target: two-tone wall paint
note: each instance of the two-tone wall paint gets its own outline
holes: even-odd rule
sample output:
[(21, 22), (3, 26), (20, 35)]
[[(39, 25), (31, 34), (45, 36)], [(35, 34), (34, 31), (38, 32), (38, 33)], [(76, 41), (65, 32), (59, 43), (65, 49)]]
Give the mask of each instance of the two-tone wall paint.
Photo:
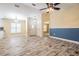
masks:
[(68, 39), (76, 41), (79, 41), (79, 28), (53, 28), (55, 29), (50, 29), (50, 35), (57, 37)]
[(56, 37), (63, 38), (76, 41), (79, 41), (79, 4), (78, 3), (74, 4), (76, 3), (68, 3), (70, 4), (67, 3), (63, 4), (65, 3), (59, 5), (59, 6), (61, 9), (59, 11), (55, 11), (55, 9), (51, 15), (50, 28), (50, 36), (55, 36)]

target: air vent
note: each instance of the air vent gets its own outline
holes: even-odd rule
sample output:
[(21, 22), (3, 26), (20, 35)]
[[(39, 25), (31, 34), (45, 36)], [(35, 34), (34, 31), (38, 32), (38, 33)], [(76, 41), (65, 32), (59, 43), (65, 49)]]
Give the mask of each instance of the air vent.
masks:
[(36, 6), (36, 4), (32, 3), (33, 6)]
[(15, 3), (15, 7), (19, 8), (20, 6), (16, 4)]

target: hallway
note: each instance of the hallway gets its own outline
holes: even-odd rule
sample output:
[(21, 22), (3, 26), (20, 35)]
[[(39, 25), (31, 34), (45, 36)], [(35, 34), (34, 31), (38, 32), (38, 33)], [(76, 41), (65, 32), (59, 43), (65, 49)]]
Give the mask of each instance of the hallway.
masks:
[(71, 56), (75, 55), (79, 55), (79, 45), (74, 43), (67, 42), (63, 41), (50, 38), (46, 37), (33, 37), (35, 36), (31, 37), (26, 37), (19, 35), (14, 35), (16, 36), (12, 36), (8, 38), (4, 39), (0, 39), (0, 55), (5, 56), (63, 56), (67, 55), (65, 56), (71, 55)]

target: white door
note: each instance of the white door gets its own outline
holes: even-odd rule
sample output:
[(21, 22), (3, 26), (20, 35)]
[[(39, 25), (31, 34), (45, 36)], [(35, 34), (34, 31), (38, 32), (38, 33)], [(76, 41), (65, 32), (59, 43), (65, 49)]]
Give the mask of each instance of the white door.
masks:
[(28, 34), (31, 36), (36, 36), (37, 34), (37, 23), (36, 19), (32, 18), (29, 18), (28, 21)]

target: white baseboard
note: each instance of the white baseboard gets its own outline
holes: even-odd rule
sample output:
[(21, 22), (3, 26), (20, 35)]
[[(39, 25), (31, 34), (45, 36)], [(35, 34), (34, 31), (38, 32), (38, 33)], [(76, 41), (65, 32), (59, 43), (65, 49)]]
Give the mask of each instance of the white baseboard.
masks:
[(73, 43), (79, 44), (79, 42), (67, 39), (57, 37), (49, 36), (50, 38), (54, 38), (58, 40), (61, 40)]

